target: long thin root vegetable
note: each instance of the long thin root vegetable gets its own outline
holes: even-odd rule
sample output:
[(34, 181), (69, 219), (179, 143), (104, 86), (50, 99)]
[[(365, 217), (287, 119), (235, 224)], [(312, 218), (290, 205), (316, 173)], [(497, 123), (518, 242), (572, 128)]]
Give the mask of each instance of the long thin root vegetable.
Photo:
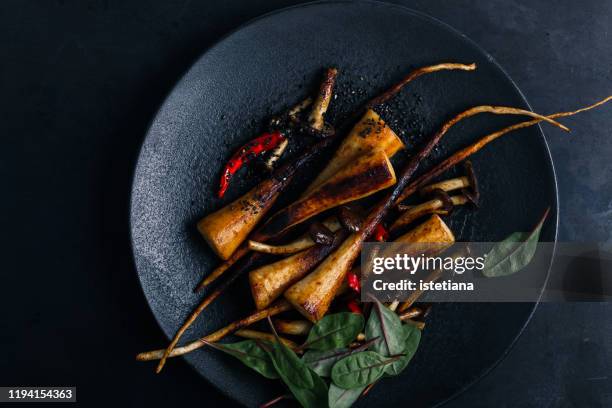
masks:
[(253, 240), (259, 241), (277, 237), (292, 227), (324, 211), (373, 194), (391, 186), (396, 182), (395, 172), (385, 152), (381, 150), (375, 150), (359, 157), (320, 185), (308, 195), (300, 199), (271, 216), (268, 220), (253, 236)]
[[(293, 254), (309, 248), (316, 244), (308, 234), (307, 234), (287, 244), (279, 245), (272, 245), (256, 241), (249, 240), (248, 244), (250, 250), (263, 253), (279, 255)], [(332, 232), (335, 232), (342, 227), (339, 221), (334, 217), (323, 220), (322, 224)]]
[(381, 149), (386, 153), (389, 158), (393, 157), (398, 150), (404, 148), (404, 144), (391, 128), (385, 123), (375, 111), (369, 109), (344, 139), (332, 158), (326, 166), (310, 184), (303, 195), (304, 196), (308, 195), (324, 182), (357, 158), (375, 149)]
[(267, 307), (282, 294), (287, 288), (300, 279), (327, 256), (330, 252), (338, 246), (346, 234), (342, 229), (336, 232), (332, 245), (317, 245), (291, 256), (261, 267), (249, 272), (249, 281), (251, 290), (257, 309), (261, 310)]
[(363, 243), (371, 234), (376, 226), (388, 212), (407, 185), (423, 159), (427, 157), (451, 127), (463, 119), (482, 113), (526, 115), (548, 121), (566, 130), (566, 127), (552, 120), (532, 112), (514, 108), (504, 107), (495, 107), (486, 105), (472, 108), (460, 113), (444, 124), (441, 128), (408, 162), (405, 166), (393, 189), (371, 211), (363, 223), (361, 230), (350, 235), (341, 246), (326, 259), (310, 274), (287, 290), (285, 297), (299, 311), (307, 318), (312, 321), (318, 321), (325, 315), (334, 296), (336, 291), (359, 254)]
[[(233, 333), (237, 336), (249, 339), (259, 340), (263, 340), (273, 342), (277, 339), (275, 337), (273, 334), (254, 330), (246, 329), (242, 329)], [(279, 336), (280, 341), (291, 349), (295, 350), (299, 348), (298, 344), (288, 339)]]
[(448, 70), (456, 70), (471, 71), (476, 69), (476, 63), (469, 64), (453, 63), (442, 63), (434, 65), (418, 68), (414, 70), (384, 92), (371, 100), (366, 104), (366, 108), (372, 108), (388, 101), (401, 91), (404, 86), (420, 76), (426, 74)]
[[(396, 200), (394, 204), (398, 205), (404, 200), (413, 194), (432, 180), (456, 165), (482, 149), (488, 144), (508, 133), (535, 125), (542, 122), (544, 119), (537, 119), (526, 121), (511, 125), (500, 130), (489, 134), (483, 137), (476, 142), (458, 151), (410, 183)], [(611, 95), (595, 103), (573, 111), (561, 112), (548, 115), (547, 119), (552, 120), (564, 117), (572, 116), (598, 107), (612, 100), (612, 95)]]
[[(249, 326), (270, 316), (274, 316), (292, 309), (291, 305), (287, 301), (281, 300), (265, 310), (258, 311), (244, 318), (234, 322), (200, 339), (196, 340), (181, 347), (174, 348), (169, 355), (165, 356), (166, 349), (161, 349), (140, 353), (135, 357), (139, 361), (146, 361), (162, 359), (165, 361), (165, 358), (180, 356), (205, 346), (207, 342), (212, 343), (217, 342), (232, 333), (245, 327)], [(158, 374), (163, 367), (160, 360), (160, 364), (157, 368)]]

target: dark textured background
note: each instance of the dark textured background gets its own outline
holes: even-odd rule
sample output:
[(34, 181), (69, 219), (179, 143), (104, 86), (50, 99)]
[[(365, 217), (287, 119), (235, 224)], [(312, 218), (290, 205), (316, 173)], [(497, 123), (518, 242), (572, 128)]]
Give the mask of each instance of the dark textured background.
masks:
[[(133, 362), (134, 352), (165, 342), (139, 288), (129, 249), (127, 212), (131, 177), (137, 153), (149, 120), (167, 92), (200, 53), (226, 33), (257, 15), (298, 2), (273, 0), (220, 2), (162, 1), (5, 1), (0, 2), (0, 171), (2, 183), (0, 247), (3, 261), (0, 303), (0, 385), (78, 385), (78, 400), (89, 405), (105, 406), (120, 399), (132, 405), (232, 405), (181, 362), (161, 376), (152, 375), (152, 368)], [(536, 111), (547, 112), (582, 105), (612, 92), (612, 1), (491, 1), (483, 2), (426, 0), (401, 3), (442, 20), (469, 36), (495, 57), (522, 90)], [(487, 377), (448, 406), (557, 407), (612, 407), (612, 307), (608, 304), (542, 305), (509, 356)], [(557, 170), (560, 195), (560, 240), (612, 242), (612, 114), (609, 107), (566, 121), (575, 130), (571, 136), (548, 138)]]

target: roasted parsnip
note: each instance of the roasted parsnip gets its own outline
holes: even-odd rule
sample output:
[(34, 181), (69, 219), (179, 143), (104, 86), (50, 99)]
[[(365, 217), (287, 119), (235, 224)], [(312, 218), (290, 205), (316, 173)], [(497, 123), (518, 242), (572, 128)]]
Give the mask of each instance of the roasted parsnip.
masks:
[(335, 249), (345, 235), (344, 231), (337, 231), (334, 237), (334, 242), (330, 245), (317, 245), (298, 253), (268, 265), (263, 266), (254, 270), (249, 273), (249, 282), (254, 301), (258, 310), (266, 308), (284, 292), (287, 288), (300, 279), (327, 256), (334, 249)]
[(375, 111), (369, 109), (351, 131), (345, 138), (326, 167), (322, 170), (316, 178), (309, 186), (304, 194), (304, 196), (309, 194), (319, 186), (358, 157), (362, 155), (366, 154), (375, 149), (382, 149), (390, 159), (398, 151), (404, 147), (404, 144), (391, 128), (385, 123)]
[(395, 172), (385, 152), (377, 149), (359, 157), (346, 167), (318, 186), (314, 191), (273, 215), (254, 235), (252, 240), (258, 241), (262, 239), (268, 240), (279, 235), (294, 226), (324, 211), (370, 195), (393, 185), (396, 181)]

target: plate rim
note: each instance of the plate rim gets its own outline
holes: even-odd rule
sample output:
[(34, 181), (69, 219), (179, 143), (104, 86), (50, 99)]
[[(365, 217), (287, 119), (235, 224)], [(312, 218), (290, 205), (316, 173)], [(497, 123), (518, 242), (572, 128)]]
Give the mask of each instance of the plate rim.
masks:
[[(147, 303), (148, 307), (164, 337), (169, 341), (170, 337), (166, 335), (158, 316), (154, 311), (145, 291), (136, 259), (134, 228), (134, 203), (136, 192), (137, 173), (142, 164), (144, 147), (157, 120), (159, 115), (169, 102), (171, 96), (181, 85), (200, 62), (205, 59), (207, 55), (233, 35), (261, 20), (289, 11), (297, 9), (338, 4), (369, 4), (377, 7), (394, 8), (399, 9), (403, 12), (437, 25), (448, 32), (460, 37), (477, 50), (486, 56), (488, 62), (501, 72), (521, 98), (529, 110), (533, 111), (530, 103), (513, 79), (491, 54), (469, 37), (449, 24), (430, 15), (401, 4), (391, 3), (380, 0), (317, 0), (275, 9), (250, 19), (227, 32), (202, 51), (173, 84), (160, 101), (157, 108), (148, 123), (137, 154), (137, 158), (132, 169), (129, 203), (129, 237), (132, 260), (137, 277), (140, 290)], [(444, 405), (457, 398), (483, 379), (502, 363), (513, 349), (533, 317), (541, 299), (544, 289), (547, 285), (556, 252), (558, 239), (560, 212), (558, 181), (553, 158), (545, 133), (540, 124), (535, 125), (541, 136), (551, 171), (554, 193), (554, 221), (553, 246), (550, 263), (543, 284), (542, 290), (537, 300), (533, 302), (529, 314), (520, 329), (511, 342), (495, 362), (485, 369), (474, 379), (466, 384), (449, 397), (434, 405), (436, 408)], [(200, 373), (190, 359), (182, 357), (182, 360), (200, 377), (226, 397), (239, 405), (247, 406), (226, 389), (218, 386)]]

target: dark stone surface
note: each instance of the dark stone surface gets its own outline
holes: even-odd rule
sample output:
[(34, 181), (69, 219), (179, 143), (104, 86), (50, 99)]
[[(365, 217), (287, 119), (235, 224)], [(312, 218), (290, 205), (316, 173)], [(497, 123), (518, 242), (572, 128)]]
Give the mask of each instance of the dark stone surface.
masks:
[[(203, 50), (241, 23), (268, 11), (295, 3), (290, 1), (206, 2), (174, 1), (4, 1), (0, 3), (0, 88), (3, 94), (0, 103), (0, 173), (3, 181), (2, 218), (3, 275), (0, 322), (0, 342), (5, 350), (0, 361), (0, 385), (78, 385), (78, 399), (88, 405), (105, 406), (120, 399), (129, 405), (232, 405), (184, 364), (173, 364), (173, 369), (157, 377), (132, 360), (135, 352), (164, 341), (138, 287), (129, 247), (127, 215), (130, 181), (137, 152), (149, 120), (173, 84)], [(612, 56), (611, 49), (612, 3), (599, 1), (519, 2), (496, 1), (482, 2), (428, 0), (403, 3), (440, 19), (468, 35), (497, 59), (519, 86), (535, 110), (546, 112), (572, 108), (612, 93)], [(514, 349), (492, 373), (448, 406), (486, 407), (491, 406), (604, 407), (612, 405), (612, 323), (609, 304), (542, 305)], [(560, 240), (612, 242), (611, 115), (608, 107), (566, 121), (575, 130), (571, 136), (548, 137), (557, 171), (560, 195)]]

